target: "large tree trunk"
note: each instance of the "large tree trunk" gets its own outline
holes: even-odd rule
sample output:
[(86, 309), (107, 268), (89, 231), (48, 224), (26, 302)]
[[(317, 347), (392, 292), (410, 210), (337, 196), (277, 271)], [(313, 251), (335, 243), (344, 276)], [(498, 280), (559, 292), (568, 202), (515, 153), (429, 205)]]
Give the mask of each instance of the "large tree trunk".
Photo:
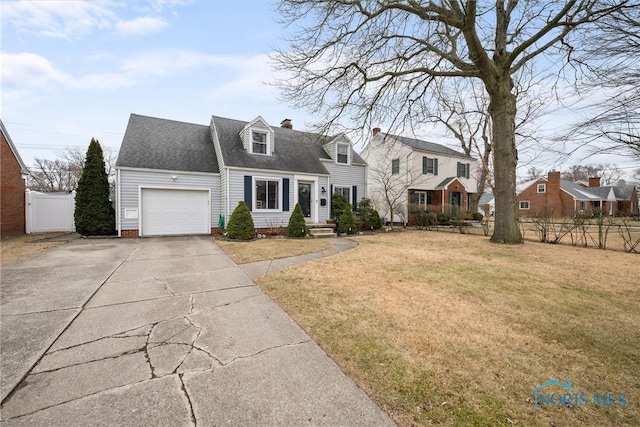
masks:
[(490, 240), (495, 243), (517, 244), (523, 242), (516, 213), (516, 176), (517, 154), (515, 143), (515, 129), (516, 101), (515, 96), (511, 92), (511, 78), (507, 75), (499, 79), (495, 86), (489, 90), (490, 99), (489, 112), (492, 120), (493, 130), (494, 175), (495, 185), (495, 216), (494, 233)]

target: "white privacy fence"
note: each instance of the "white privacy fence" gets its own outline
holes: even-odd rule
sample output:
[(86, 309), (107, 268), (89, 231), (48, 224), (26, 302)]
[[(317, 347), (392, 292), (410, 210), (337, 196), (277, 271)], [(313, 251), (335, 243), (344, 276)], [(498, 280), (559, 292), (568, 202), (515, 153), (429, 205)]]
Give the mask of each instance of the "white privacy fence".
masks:
[(45, 193), (27, 190), (25, 195), (26, 199), (26, 231), (28, 234), (35, 233), (59, 231), (75, 231), (74, 218), (75, 192), (69, 193), (64, 192), (60, 193)]

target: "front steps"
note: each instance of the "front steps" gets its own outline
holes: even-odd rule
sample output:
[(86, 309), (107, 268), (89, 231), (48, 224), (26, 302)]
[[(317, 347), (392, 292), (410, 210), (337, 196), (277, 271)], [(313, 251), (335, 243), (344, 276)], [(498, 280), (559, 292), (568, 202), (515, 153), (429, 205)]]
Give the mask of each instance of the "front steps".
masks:
[(306, 223), (307, 227), (309, 231), (310, 236), (315, 238), (332, 237), (337, 237), (337, 234), (335, 232), (335, 224)]

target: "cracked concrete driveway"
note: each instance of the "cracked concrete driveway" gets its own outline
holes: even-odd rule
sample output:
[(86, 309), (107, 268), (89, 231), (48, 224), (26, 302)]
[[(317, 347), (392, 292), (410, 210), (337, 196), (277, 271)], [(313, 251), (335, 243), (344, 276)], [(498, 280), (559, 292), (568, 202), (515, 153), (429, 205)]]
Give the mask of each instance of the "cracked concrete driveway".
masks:
[(66, 425), (152, 425), (156, 426), (213, 425), (394, 425), (391, 421), (284, 312), (254, 285), (251, 278), (216, 246), (209, 237), (188, 237), (127, 240), (76, 241), (2, 269), (2, 398), (1, 417), (3, 426)]

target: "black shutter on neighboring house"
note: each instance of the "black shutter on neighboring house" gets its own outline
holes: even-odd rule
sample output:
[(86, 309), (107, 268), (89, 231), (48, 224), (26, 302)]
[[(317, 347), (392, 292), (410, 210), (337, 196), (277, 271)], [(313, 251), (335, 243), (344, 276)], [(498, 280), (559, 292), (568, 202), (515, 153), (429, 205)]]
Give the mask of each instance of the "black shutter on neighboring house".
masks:
[(358, 201), (357, 194), (357, 186), (352, 186), (352, 205), (355, 209), (357, 206)]
[(435, 158), (433, 160), (433, 173), (434, 175), (438, 175), (438, 160), (439, 159)]
[(252, 176), (244, 176), (244, 201), (247, 205), (250, 211), (252, 211), (252, 198), (253, 183)]
[(283, 211), (289, 211), (289, 182), (290, 182), (288, 178), (283, 178), (282, 183), (283, 198), (283, 202), (282, 207)]
[(334, 187), (332, 183), (330, 186), (330, 196), (329, 196), (331, 200), (332, 195), (333, 197), (334, 191)]

